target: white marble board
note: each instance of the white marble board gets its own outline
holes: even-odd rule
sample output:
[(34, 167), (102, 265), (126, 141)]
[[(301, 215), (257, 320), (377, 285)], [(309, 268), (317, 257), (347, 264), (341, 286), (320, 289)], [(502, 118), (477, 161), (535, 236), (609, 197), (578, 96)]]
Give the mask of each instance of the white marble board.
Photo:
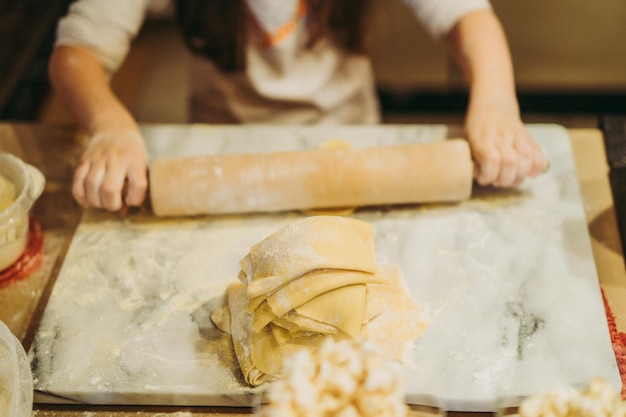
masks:
[[(398, 263), (416, 302), (423, 306), (433, 321), (416, 345), (406, 368), (407, 402), (457, 411), (491, 411), (517, 405), (522, 397), (561, 385), (585, 386), (593, 377), (602, 376), (618, 391), (622, 385), (611, 344), (567, 131), (557, 125), (530, 125), (530, 129), (550, 159), (550, 172), (525, 182), (517, 191), (475, 188), (471, 200), (458, 204), (389, 207), (359, 210), (352, 216), (375, 224), (378, 263)], [(283, 225), (304, 215), (295, 212), (266, 215), (230, 216), (162, 220), (140, 213), (125, 218), (88, 210), (73, 239), (30, 352), (35, 376), (36, 399), (41, 402), (80, 402), (98, 404), (139, 404), (251, 406), (259, 402), (260, 392), (243, 385), (227, 336), (213, 328), (208, 314), (220, 304), (225, 286), (236, 281), (239, 261), (253, 245)], [(448, 133), (444, 126), (272, 127), (251, 126), (237, 127), (152, 125), (142, 126), (152, 155), (179, 155), (300, 149), (316, 147), (326, 140), (342, 139), (359, 146), (445, 139)]]

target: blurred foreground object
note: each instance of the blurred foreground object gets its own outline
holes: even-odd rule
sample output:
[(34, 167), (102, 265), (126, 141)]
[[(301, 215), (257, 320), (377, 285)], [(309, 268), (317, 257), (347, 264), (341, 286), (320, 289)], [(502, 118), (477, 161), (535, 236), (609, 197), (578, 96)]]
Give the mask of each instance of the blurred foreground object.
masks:
[(30, 417), (32, 413), (33, 395), (33, 383), (28, 360), (25, 352), (21, 344), (4, 323), (0, 321), (0, 416), (5, 417)]
[(268, 391), (268, 404), (260, 409), (260, 417), (332, 416), (337, 417), (403, 417), (407, 415), (407, 407), (404, 402), (404, 387), (399, 363), (382, 360), (382, 356), (372, 343), (365, 341), (346, 340), (336, 341), (330, 337), (325, 340), (320, 349), (314, 352), (304, 349), (285, 359), (283, 366), (283, 378), (271, 384)]
[(593, 379), (588, 388), (582, 391), (578, 391), (572, 387), (558, 389), (532, 396), (522, 402), (519, 408), (520, 417), (626, 417), (626, 403), (621, 400), (619, 393), (615, 392), (602, 378)]

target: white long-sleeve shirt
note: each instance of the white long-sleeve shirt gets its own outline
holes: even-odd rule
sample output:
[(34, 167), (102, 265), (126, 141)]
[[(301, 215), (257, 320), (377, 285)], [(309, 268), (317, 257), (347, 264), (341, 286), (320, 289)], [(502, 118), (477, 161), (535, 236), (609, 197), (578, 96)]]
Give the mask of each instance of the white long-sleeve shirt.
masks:
[[(327, 124), (376, 123), (380, 120), (372, 69), (368, 58), (364, 55), (344, 53), (330, 41), (321, 40), (309, 49), (304, 47), (307, 37), (305, 0), (246, 0), (254, 20), (246, 47), (246, 65), (243, 72), (225, 73), (209, 60), (193, 56), (190, 68), (190, 119), (194, 122), (225, 123)], [(91, 51), (110, 73), (115, 73), (128, 53), (131, 43), (142, 25), (151, 0), (77, 0), (71, 6), (68, 13), (58, 24), (56, 44), (80, 46)], [(463, 15), (473, 10), (490, 8), (489, 0), (404, 0), (434, 37), (440, 37), (447, 33)]]

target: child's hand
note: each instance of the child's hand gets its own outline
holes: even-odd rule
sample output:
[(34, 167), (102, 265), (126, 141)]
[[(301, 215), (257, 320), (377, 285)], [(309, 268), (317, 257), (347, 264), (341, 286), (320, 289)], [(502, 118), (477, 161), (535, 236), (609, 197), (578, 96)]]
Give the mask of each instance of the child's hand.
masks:
[(481, 185), (492, 185), (500, 187), (510, 187), (518, 186), (527, 177), (534, 177), (546, 170), (548, 165), (541, 149), (532, 137), (520, 119), (516, 103), (511, 103), (504, 101), (493, 101), (485, 103), (470, 103), (465, 123), (465, 130), (477, 168), (476, 180)]
[[(74, 175), (72, 191), (75, 198), (82, 206), (90, 206), (115, 211), (119, 210), (125, 206), (136, 206), (142, 204), (146, 194), (148, 182), (147, 177), (147, 153), (145, 144), (139, 132), (134, 130), (123, 130), (98, 133), (93, 135), (86, 150), (83, 155)], [(125, 195), (121, 194), (125, 188)]]

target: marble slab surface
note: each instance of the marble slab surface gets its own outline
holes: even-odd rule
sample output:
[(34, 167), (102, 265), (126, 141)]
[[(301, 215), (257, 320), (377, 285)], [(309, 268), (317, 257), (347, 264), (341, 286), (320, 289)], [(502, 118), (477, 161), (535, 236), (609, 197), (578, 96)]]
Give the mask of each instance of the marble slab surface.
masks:
[[(612, 349), (567, 131), (556, 125), (530, 125), (531, 131), (550, 158), (551, 171), (512, 191), (475, 187), (471, 200), (461, 203), (359, 209), (352, 216), (375, 224), (378, 263), (399, 265), (412, 295), (431, 318), (431, 326), (416, 343), (406, 365), (407, 402), (457, 411), (489, 411), (518, 404), (522, 397), (561, 385), (586, 386), (593, 377), (602, 376), (618, 391), (622, 385)], [(156, 219), (147, 210), (124, 217), (88, 210), (76, 233), (52, 293), (30, 353), (35, 376), (36, 402), (81, 402), (97, 404), (142, 404), (254, 406), (261, 398), (260, 392), (243, 385), (228, 338), (211, 325), (209, 313), (222, 303), (224, 288), (237, 279), (238, 263), (251, 246), (284, 225), (306, 214), (296, 212), (262, 215)], [(154, 125), (142, 126), (152, 155), (183, 155), (313, 148), (328, 140), (346, 140), (357, 146), (446, 139), (448, 132), (444, 126), (310, 127), (227, 127)]]

